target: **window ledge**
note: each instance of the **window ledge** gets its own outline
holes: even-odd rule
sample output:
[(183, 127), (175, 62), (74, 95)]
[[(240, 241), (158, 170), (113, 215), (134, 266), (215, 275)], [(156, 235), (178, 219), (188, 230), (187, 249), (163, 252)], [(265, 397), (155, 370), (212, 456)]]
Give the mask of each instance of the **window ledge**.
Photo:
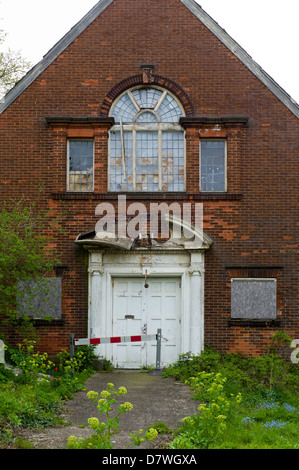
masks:
[(41, 319), (35, 318), (37, 319), (32, 319), (32, 321), (33, 325), (38, 327), (41, 326), (50, 326), (48, 327), (55, 326), (64, 326), (65, 322), (65, 320), (61, 318), (59, 319), (55, 319), (49, 320)]
[(63, 116), (61, 117), (46, 117), (45, 119), (47, 124), (52, 125), (79, 125), (90, 125), (95, 124), (93, 125), (106, 124), (113, 125), (115, 122), (114, 118), (108, 117), (69, 117)]
[(230, 326), (259, 327), (276, 327), (280, 325), (281, 321), (278, 319), (229, 319), (228, 321), (228, 325)]
[[(40, 318), (30, 318), (30, 322), (33, 326), (40, 327), (45, 326), (49, 327), (54, 326), (64, 326), (65, 322), (65, 319), (61, 318), (56, 318), (49, 320), (44, 319)], [(23, 322), (22, 321), (21, 318), (18, 322), (19, 323)]]
[(171, 200), (175, 199), (177, 201), (181, 200), (212, 201), (237, 201), (242, 199), (243, 195), (239, 193), (199, 193), (171, 192), (125, 192), (127, 193), (119, 192), (93, 193), (88, 192), (71, 192), (64, 191), (60, 192), (52, 192), (52, 199), (57, 200), (117, 200), (119, 195), (125, 195), (128, 201), (129, 200)]
[(230, 125), (234, 124), (241, 125), (246, 125), (249, 120), (249, 116), (215, 116), (211, 117), (203, 116), (197, 116), (193, 117), (180, 117), (180, 124), (184, 127), (192, 126), (196, 126), (208, 124), (223, 124)]

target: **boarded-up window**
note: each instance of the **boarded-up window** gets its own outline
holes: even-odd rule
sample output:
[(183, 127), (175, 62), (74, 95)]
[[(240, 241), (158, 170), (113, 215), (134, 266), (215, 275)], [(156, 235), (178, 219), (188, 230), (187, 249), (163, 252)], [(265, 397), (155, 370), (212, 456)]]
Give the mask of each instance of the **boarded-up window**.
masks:
[(276, 319), (276, 279), (262, 278), (264, 279), (238, 278), (231, 279), (231, 318), (236, 319)]
[(18, 296), (17, 294), (18, 311), (20, 316), (29, 316), (35, 318), (41, 318), (56, 319), (61, 318), (61, 314), (62, 282), (61, 278), (41, 278), (37, 279), (25, 281), (20, 281), (18, 285)]

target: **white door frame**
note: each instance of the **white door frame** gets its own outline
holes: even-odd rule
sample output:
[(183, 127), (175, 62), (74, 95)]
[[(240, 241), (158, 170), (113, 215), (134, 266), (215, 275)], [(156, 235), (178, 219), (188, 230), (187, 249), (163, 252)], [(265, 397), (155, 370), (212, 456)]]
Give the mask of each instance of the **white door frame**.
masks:
[[(89, 268), (88, 337), (108, 337), (112, 336), (113, 295), (112, 288), (113, 277), (144, 277), (146, 270), (149, 277), (169, 278), (174, 277), (181, 279), (181, 337), (180, 354), (190, 352), (197, 355), (204, 349), (204, 250), (174, 250), (160, 249), (142, 250), (138, 249), (129, 251), (115, 250), (103, 250), (103, 248), (89, 247)], [(112, 345), (99, 345), (96, 351), (99, 356), (109, 359), (112, 355)]]
[[(144, 277), (129, 277), (113, 277), (113, 300), (115, 300), (120, 292), (117, 288), (119, 282), (125, 281), (121, 289), (121, 296), (118, 300), (116, 309), (113, 301), (113, 336), (138, 335), (145, 334), (154, 336), (157, 332), (157, 328), (162, 328), (161, 355), (161, 366), (164, 367), (175, 361), (181, 351), (181, 278), (173, 277), (161, 277), (151, 276), (147, 277), (148, 289), (144, 287), (145, 280)], [(113, 365), (118, 368), (122, 367), (129, 368), (139, 368), (143, 366), (150, 366), (156, 362), (156, 352), (157, 340), (143, 341), (136, 343), (113, 344)], [(153, 298), (154, 294), (152, 290), (156, 280), (163, 290), (168, 288), (166, 283), (174, 281), (175, 290), (170, 293), (177, 300), (172, 305), (173, 309), (172, 311), (160, 311), (161, 315), (157, 316), (158, 310), (154, 311), (150, 308), (150, 303)], [(133, 289), (134, 293), (141, 301), (139, 307), (133, 311), (127, 311), (126, 299), (123, 297), (125, 286), (128, 286), (128, 297), (131, 297), (132, 292), (128, 284), (132, 281), (137, 289)], [(134, 313), (133, 320), (125, 320), (124, 313), (124, 309), (127, 314)], [(160, 298), (166, 310), (168, 305), (165, 296)], [(171, 318), (173, 322), (171, 330), (167, 324), (167, 320)], [(142, 331), (145, 325), (147, 325), (146, 331)], [(120, 316), (115, 314), (120, 311), (122, 312)], [(151, 316), (155, 324), (151, 323)]]

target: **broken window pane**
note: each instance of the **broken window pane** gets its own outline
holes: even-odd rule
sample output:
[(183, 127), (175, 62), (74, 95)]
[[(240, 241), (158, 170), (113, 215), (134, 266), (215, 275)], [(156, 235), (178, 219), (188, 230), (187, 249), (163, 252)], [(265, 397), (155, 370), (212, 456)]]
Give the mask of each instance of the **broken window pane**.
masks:
[[(110, 191), (133, 191), (133, 165), (132, 138), (132, 132), (123, 132), (124, 142), (125, 156), (124, 161), (122, 156), (121, 133), (119, 132), (112, 132), (110, 135)], [(126, 170), (124, 173), (124, 165)], [(126, 180), (125, 177), (125, 172), (126, 174)]]
[(205, 191), (222, 192), (226, 190), (225, 173), (225, 141), (221, 140), (217, 141), (201, 141), (201, 191)]
[(136, 135), (136, 191), (155, 191), (159, 190), (158, 145), (158, 132), (138, 132)]
[(69, 191), (93, 191), (93, 141), (87, 140), (69, 140)]
[(163, 132), (162, 137), (162, 189), (166, 191), (183, 191), (184, 189), (184, 137), (182, 132)]
[[(179, 124), (179, 118), (183, 115), (182, 110), (176, 99), (165, 90), (152, 87), (144, 87), (127, 92), (119, 98), (112, 110), (111, 116), (115, 118), (116, 125), (110, 130), (110, 191), (185, 191), (185, 146), (184, 131)], [(121, 140), (123, 133), (123, 147)]]

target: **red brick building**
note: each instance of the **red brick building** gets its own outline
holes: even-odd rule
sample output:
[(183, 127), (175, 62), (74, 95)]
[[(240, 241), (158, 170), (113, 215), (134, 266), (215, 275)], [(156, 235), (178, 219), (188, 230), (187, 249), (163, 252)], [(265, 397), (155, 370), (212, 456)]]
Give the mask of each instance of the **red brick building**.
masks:
[[(299, 164), (299, 107), (285, 91), (251, 59), (239, 45), (192, 0), (100, 0), (6, 96), (0, 105), (0, 130), (1, 200), (25, 194), (35, 200), (34, 183), (43, 182), (44, 189), (40, 204), (57, 216), (64, 232), (57, 232), (55, 243), (62, 262), (51, 282), (59, 288), (51, 323), (36, 317), (34, 321), (41, 340), (39, 347), (51, 354), (68, 347), (70, 332), (80, 338), (151, 334), (162, 328), (162, 365), (172, 362), (183, 352), (199, 353), (207, 344), (224, 351), (260, 354), (274, 331), (284, 330), (293, 338), (299, 338), (298, 300)], [(100, 345), (97, 352), (119, 367), (138, 367), (155, 362), (155, 342)], [(176, 210), (170, 224), (170, 238), (151, 233), (150, 215), (160, 202)], [(115, 231), (115, 238), (103, 237), (96, 228), (106, 208), (115, 210), (106, 227)], [(203, 211), (203, 234), (197, 227), (194, 210)], [(182, 208), (191, 209), (192, 227), (186, 223)], [(126, 206), (125, 217), (120, 212)]]

